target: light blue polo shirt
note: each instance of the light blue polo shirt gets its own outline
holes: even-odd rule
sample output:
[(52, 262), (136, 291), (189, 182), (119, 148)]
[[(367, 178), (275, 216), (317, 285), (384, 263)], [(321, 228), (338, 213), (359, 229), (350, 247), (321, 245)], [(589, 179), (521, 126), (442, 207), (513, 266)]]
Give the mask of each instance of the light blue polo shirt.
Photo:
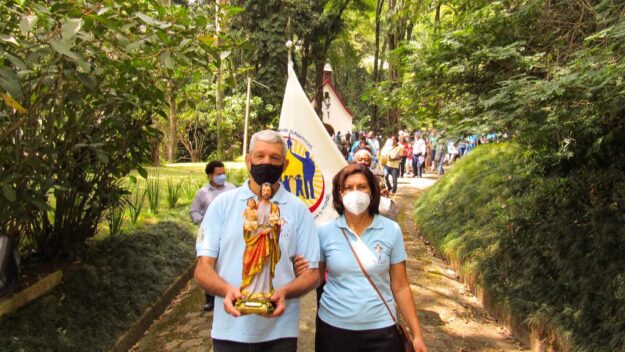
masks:
[[(217, 197), (209, 207), (201, 224), (196, 244), (197, 256), (217, 257), (215, 269), (218, 275), (230, 284), (239, 287), (242, 280), (243, 257), (245, 246), (243, 235), (243, 213), (247, 205), (247, 199), (256, 195), (249, 189), (249, 179), (240, 187), (224, 193)], [(282, 218), (287, 221), (282, 226), (279, 241), (281, 256), (277, 265), (273, 282), (275, 290), (296, 279), (292, 260), (295, 255), (301, 255), (308, 260), (311, 268), (317, 268), (319, 259), (319, 241), (314, 219), (304, 203), (281, 186), (271, 200), (279, 203)], [(223, 308), (223, 297), (215, 296), (215, 308), (211, 336), (216, 339), (250, 343), (261, 342), (290, 337), (298, 337), (300, 312), (299, 298), (287, 299), (285, 313), (277, 318), (267, 318), (253, 314), (236, 318), (226, 313)]]
[(363, 274), (340, 229), (344, 228), (365, 269), (379, 289), (396, 317), (395, 304), (390, 285), (390, 265), (399, 263), (406, 260), (407, 256), (400, 227), (397, 223), (383, 216), (375, 215), (372, 222), (359, 238), (349, 229), (343, 216), (319, 227), (321, 254), (320, 261), (325, 261), (328, 274), (318, 313), (321, 320), (335, 327), (351, 330), (368, 330), (392, 326), (394, 323), (379, 296)]

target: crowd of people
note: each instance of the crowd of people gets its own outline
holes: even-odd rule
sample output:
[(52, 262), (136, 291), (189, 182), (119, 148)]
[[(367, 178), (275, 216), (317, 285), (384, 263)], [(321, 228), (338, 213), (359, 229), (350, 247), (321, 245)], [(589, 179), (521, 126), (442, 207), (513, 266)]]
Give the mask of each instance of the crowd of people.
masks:
[(440, 175), (444, 174), (444, 166), (449, 165), (459, 158), (467, 154), (479, 144), (497, 141), (498, 135), (494, 133), (480, 136), (473, 134), (457, 138), (442, 137), (442, 134), (433, 129), (423, 131), (417, 130), (412, 131), (401, 130), (387, 137), (382, 144), (382, 135), (377, 135), (372, 131), (347, 132), (343, 134), (339, 132), (332, 136), (341, 153), (348, 162), (358, 162), (358, 156), (362, 159), (363, 153), (368, 153), (371, 160), (369, 167), (376, 174), (383, 174), (384, 184), (391, 197), (397, 192), (397, 179), (404, 177), (422, 177), (427, 172), (434, 172)]

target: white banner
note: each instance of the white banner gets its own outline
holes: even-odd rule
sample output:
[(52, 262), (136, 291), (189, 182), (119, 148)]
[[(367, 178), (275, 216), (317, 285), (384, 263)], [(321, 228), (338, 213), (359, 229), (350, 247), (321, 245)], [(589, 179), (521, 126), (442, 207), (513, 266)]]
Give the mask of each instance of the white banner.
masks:
[(311, 105), (296, 76), (291, 64), (289, 64), (288, 73), (288, 78), (280, 116), (279, 131), (285, 139), (289, 148), (287, 155), (289, 165), (282, 175), (282, 182), (285, 188), (305, 202), (318, 224), (335, 218), (337, 215), (332, 205), (332, 179), (335, 174), (344, 167), (347, 163), (328, 133)]

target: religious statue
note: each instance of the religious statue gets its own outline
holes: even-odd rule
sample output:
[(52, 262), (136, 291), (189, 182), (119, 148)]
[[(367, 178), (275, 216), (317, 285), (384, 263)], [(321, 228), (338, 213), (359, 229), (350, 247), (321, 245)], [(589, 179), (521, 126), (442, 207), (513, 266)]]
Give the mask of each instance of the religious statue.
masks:
[(243, 213), (244, 219), (243, 233), (246, 246), (243, 258), (243, 267), (241, 287), (240, 287), (243, 298), (235, 303), (235, 308), (245, 314), (257, 313), (262, 314), (271, 314), (275, 308), (273, 304), (269, 299), (274, 293), (272, 281), (275, 273), (275, 268), (280, 258), (279, 237), (283, 221), (280, 217), (280, 210), (278, 204), (271, 201), (273, 191), (270, 183), (263, 183), (261, 187), (260, 196), (258, 202), (253, 198), (248, 199), (246, 208)]

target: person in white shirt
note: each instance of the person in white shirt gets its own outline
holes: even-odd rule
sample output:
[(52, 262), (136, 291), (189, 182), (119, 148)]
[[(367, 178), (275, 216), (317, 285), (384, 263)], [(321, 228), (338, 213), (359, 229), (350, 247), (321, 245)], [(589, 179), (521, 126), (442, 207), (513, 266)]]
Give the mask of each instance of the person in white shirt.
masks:
[[(214, 199), (219, 195), (225, 192), (237, 188), (232, 184), (226, 181), (225, 165), (220, 161), (211, 161), (206, 165), (205, 172), (209, 179), (209, 183), (198, 190), (194, 199), (191, 204), (189, 214), (192, 220), (196, 224), (201, 224), (207, 209)], [(206, 299), (204, 307), (205, 312), (213, 309), (214, 305), (214, 296), (205, 293)]]
[(416, 139), (413, 145), (413, 160), (412, 158), (413, 166), (413, 174), (419, 177), (422, 177), (425, 158), (426, 152), (426, 143), (421, 134), (422, 133), (416, 133), (415, 136)]

